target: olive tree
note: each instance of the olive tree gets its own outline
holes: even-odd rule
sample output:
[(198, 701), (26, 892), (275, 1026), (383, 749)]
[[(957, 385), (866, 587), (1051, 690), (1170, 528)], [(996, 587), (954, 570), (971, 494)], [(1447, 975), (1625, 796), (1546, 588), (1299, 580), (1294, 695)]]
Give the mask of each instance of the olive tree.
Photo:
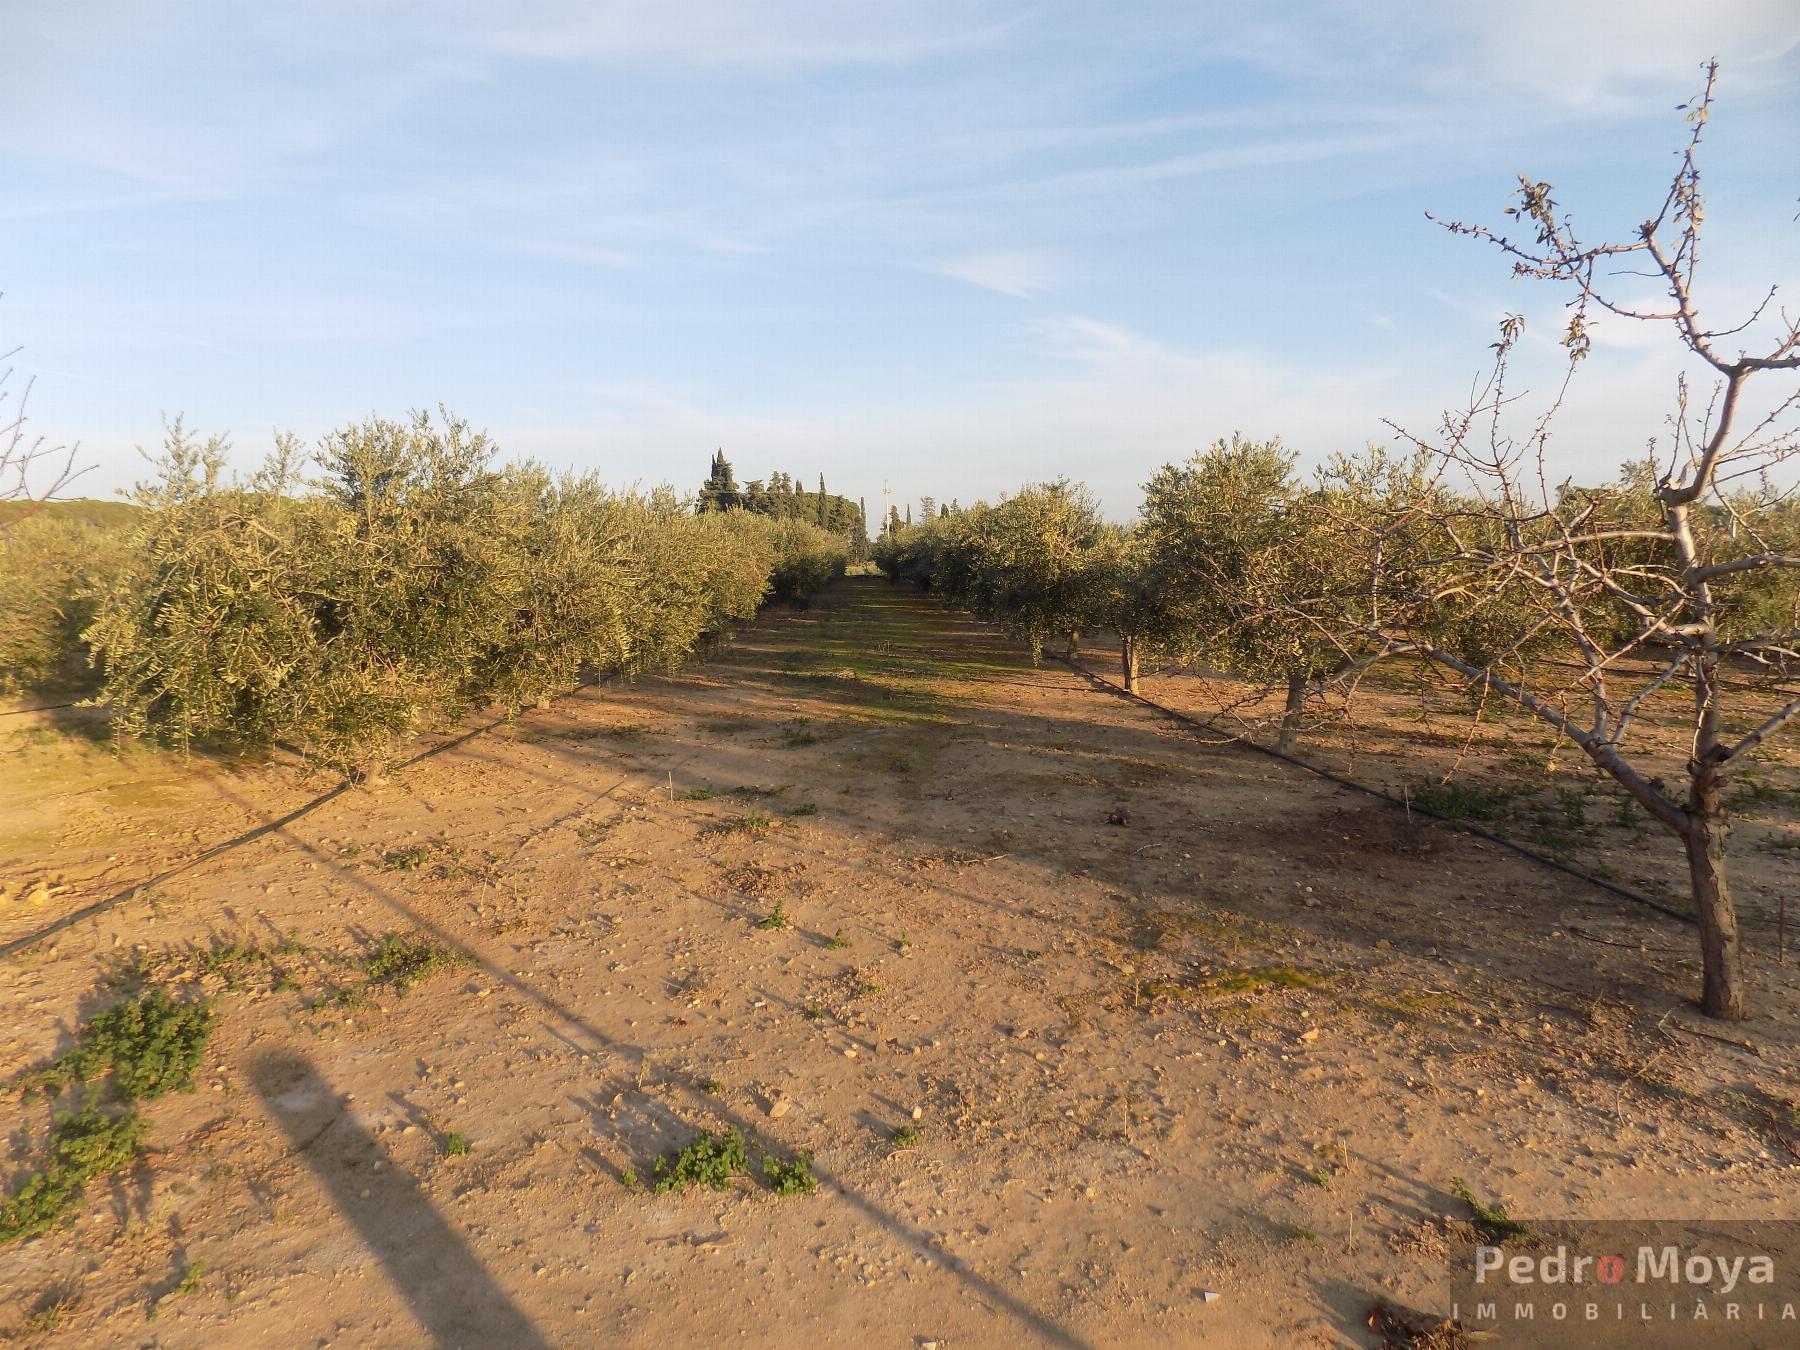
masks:
[(1353, 612), (1366, 618), (1393, 558), (1404, 555), (1412, 518), (1386, 511), (1389, 502), (1413, 499), (1419, 489), (1416, 461), (1374, 449), (1357, 456), (1339, 456), (1311, 482), (1295, 474), (1295, 456), (1276, 439), (1257, 441), (1234, 434), (1179, 465), (1166, 465), (1146, 484), (1140, 527), (1151, 575), (1150, 589), (1167, 611), (1161, 619), (1167, 642), (1184, 654), (1265, 686), (1286, 687), (1277, 746), (1293, 751), (1307, 704), (1332, 681), (1346, 679), (1391, 650), (1387, 643), (1371, 642), (1343, 619)]

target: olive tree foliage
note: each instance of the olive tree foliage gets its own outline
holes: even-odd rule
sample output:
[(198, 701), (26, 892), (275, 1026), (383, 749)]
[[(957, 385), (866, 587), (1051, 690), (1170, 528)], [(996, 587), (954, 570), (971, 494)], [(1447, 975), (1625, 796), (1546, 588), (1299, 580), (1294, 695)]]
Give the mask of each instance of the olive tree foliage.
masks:
[(1360, 635), (1380, 606), (1385, 579), (1399, 562), (1417, 553), (1429, 531), (1429, 515), (1417, 509), (1434, 492), (1424, 459), (1372, 447), (1356, 455), (1337, 455), (1311, 481), (1296, 474), (1295, 457), (1276, 439), (1257, 441), (1234, 434), (1178, 465), (1164, 465), (1146, 485), (1139, 526), (1149, 573), (1147, 591), (1162, 607), (1163, 644), (1188, 659), (1204, 662), (1263, 688), (1286, 684), (1278, 747), (1292, 751), (1307, 707), (1331, 683), (1346, 684), (1392, 648)]
[(769, 586), (769, 600), (804, 608), (812, 596), (843, 575), (848, 564), (851, 547), (848, 535), (793, 516), (760, 515), (749, 511), (731, 521), (741, 535), (766, 538), (774, 557)]
[(1036, 662), (1050, 639), (1072, 635), (1093, 622), (1099, 578), (1092, 554), (1106, 534), (1093, 496), (1084, 485), (1059, 481), (1029, 485), (993, 506), (983, 504), (886, 531), (876, 547), (876, 562), (893, 580), (908, 579), (994, 622), (1027, 642)]
[(90, 682), (81, 635), (94, 618), (94, 593), (118, 564), (121, 553), (120, 529), (108, 521), (66, 511), (44, 510), (0, 525), (0, 694), (28, 690), (46, 694), (71, 694)]
[[(1518, 238), (1483, 226), (1449, 223), (1449, 230), (1491, 243), (1512, 259), (1515, 276), (1556, 285), (1568, 293), (1567, 374), (1574, 374), (1591, 352), (1590, 324), (1611, 321), (1662, 327), (1712, 383), (1704, 398), (1683, 379), (1650, 463), (1630, 466), (1621, 482), (1603, 489), (1560, 487), (1549, 434), (1562, 394), (1522, 423), (1507, 379), (1524, 321), (1510, 316), (1502, 327), (1492, 371), (1465, 408), (1446, 416), (1439, 433), (1415, 442), (1466, 487), (1464, 499), (1434, 512), (1447, 547), (1395, 576), (1384, 613), (1352, 628), (1352, 640), (1407, 647), (1463, 677), (1481, 697), (1510, 700), (1564, 735), (1678, 839), (1684, 849), (1703, 962), (1702, 1009), (1718, 1018), (1743, 1018), (1747, 1007), (1737, 916), (1728, 881), (1726, 783), (1739, 767), (1800, 718), (1800, 699), (1775, 686), (1800, 671), (1800, 625), (1793, 582), (1800, 571), (1791, 486), (1782, 487), (1783, 465), (1800, 452), (1800, 322), (1770, 309), (1774, 291), (1741, 322), (1721, 324), (1703, 317), (1696, 287), (1704, 209), (1699, 154), (1713, 99), (1717, 67), (1708, 67), (1705, 90), (1686, 110), (1692, 128), (1670, 186), (1652, 215), (1623, 241), (1587, 243), (1553, 201), (1551, 185), (1524, 177), (1509, 215), (1528, 235)], [(1651, 771), (1630, 738), (1641, 719), (1683, 705), (1684, 783), (1672, 788)], [(1662, 296), (1641, 301), (1648, 275)]]
[[(1089, 578), (1084, 589), (1084, 628), (1112, 630), (1120, 639), (1121, 681), (1127, 692), (1138, 693), (1142, 657), (1185, 651), (1191, 644), (1191, 629), (1184, 609), (1172, 601), (1152, 534), (1141, 525), (1129, 527), (1105, 525), (1084, 558)], [(1069, 655), (1076, 654), (1072, 636)]]
[(693, 516), (672, 493), (615, 493), (588, 476), (554, 475), (535, 465), (496, 467), (493, 443), (446, 412), (394, 421), (376, 418), (331, 434), (317, 451), (318, 478), (302, 481), (303, 451), (292, 437), (280, 437), (265, 467), (244, 482), (226, 476), (226, 443), (170, 426), (154, 477), (135, 491), (142, 510), (117, 574), (100, 594), (86, 638), (105, 674), (99, 700), (113, 705), (119, 730), (185, 745), (214, 740), (248, 746), (287, 744), (321, 764), (352, 774), (389, 760), (406, 737), (495, 702), (514, 708), (541, 701), (594, 672), (629, 673), (672, 666), (763, 602), (783, 544), (769, 528), (744, 528), (722, 515)]

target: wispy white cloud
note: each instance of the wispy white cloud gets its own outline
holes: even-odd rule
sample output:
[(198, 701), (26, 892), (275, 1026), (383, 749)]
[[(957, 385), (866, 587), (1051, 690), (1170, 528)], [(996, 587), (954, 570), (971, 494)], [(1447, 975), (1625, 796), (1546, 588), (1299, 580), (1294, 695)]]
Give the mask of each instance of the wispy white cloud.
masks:
[(1053, 254), (1044, 250), (1014, 249), (969, 253), (928, 265), (925, 270), (1015, 298), (1031, 299), (1050, 289), (1058, 270), (1058, 262)]
[(662, 58), (711, 68), (736, 66), (780, 70), (851, 64), (896, 64), (992, 45), (1020, 22), (1019, 9), (975, 0), (889, 0), (879, 5), (847, 4), (840, 0), (683, 0), (543, 0), (529, 7), (500, 9), (485, 3), (434, 2), (422, 7), (436, 23), (447, 8), (458, 16), (463, 39), (472, 49), (494, 54), (557, 61)]

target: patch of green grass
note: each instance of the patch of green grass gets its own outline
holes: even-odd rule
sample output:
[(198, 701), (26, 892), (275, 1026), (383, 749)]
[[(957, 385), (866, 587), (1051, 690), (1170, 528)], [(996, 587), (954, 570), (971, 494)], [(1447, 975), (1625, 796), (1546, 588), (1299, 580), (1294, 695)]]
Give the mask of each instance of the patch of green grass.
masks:
[(757, 725), (756, 719), (742, 716), (702, 720), (697, 724), (702, 731), (712, 734), (734, 734), (743, 732)]
[(64, 1286), (51, 1289), (38, 1299), (24, 1325), (26, 1335), (45, 1336), (55, 1330), (78, 1304), (78, 1293), (73, 1287)]
[(684, 1190), (695, 1185), (702, 1185), (716, 1191), (726, 1190), (734, 1176), (743, 1175), (747, 1169), (747, 1150), (741, 1133), (734, 1127), (721, 1133), (703, 1132), (693, 1141), (675, 1153), (658, 1159), (653, 1170), (658, 1179), (653, 1189), (658, 1193)]
[(850, 944), (843, 934), (843, 930), (839, 927), (824, 944), (826, 950), (842, 950), (848, 948)]
[(789, 923), (785, 913), (785, 906), (783, 901), (778, 900), (773, 910), (763, 918), (757, 921), (756, 927), (761, 930), (775, 930), (788, 928)]
[(674, 794), (674, 800), (681, 801), (703, 801), (712, 799), (718, 795), (716, 790), (710, 787), (696, 787), (680, 790)]
[(1439, 782), (1427, 780), (1413, 784), (1405, 792), (1406, 799), (1427, 812), (1452, 820), (1503, 821), (1511, 814), (1513, 800), (1519, 795), (1519, 789), (1492, 786), (1466, 781)]
[(1218, 974), (1207, 981), (1206, 987), (1215, 993), (1259, 992), (1273, 988), (1304, 989), (1318, 987), (1327, 978), (1319, 973), (1306, 971), (1290, 966), (1262, 966), (1245, 968)]
[(618, 1177), (620, 1184), (627, 1189), (636, 1189), (640, 1182), (634, 1169), (624, 1168), (619, 1172)]
[(894, 1149), (899, 1150), (914, 1147), (922, 1141), (923, 1135), (921, 1130), (916, 1124), (906, 1123), (894, 1130), (891, 1139)]
[(1510, 1219), (1500, 1205), (1488, 1205), (1479, 1200), (1465, 1180), (1460, 1177), (1452, 1177), (1450, 1189), (1470, 1207), (1474, 1226), (1485, 1241), (1497, 1246), (1509, 1239), (1529, 1236), (1531, 1231), (1528, 1225)]
[(420, 871), (430, 859), (431, 849), (426, 845), (420, 845), (408, 849), (389, 851), (383, 855), (379, 865), (383, 871)]
[(1731, 809), (1743, 812), (1749, 808), (1770, 805), (1786, 805), (1792, 807), (1800, 807), (1800, 787), (1782, 787), (1751, 775), (1747, 770), (1740, 778), (1736, 790), (1727, 794), (1727, 804)]
[(759, 837), (767, 834), (775, 824), (768, 816), (753, 812), (727, 818), (717, 823), (713, 828), (715, 832), (725, 834), (741, 833)]
[(785, 814), (794, 818), (817, 816), (818, 812), (817, 805), (810, 803), (802, 803), (787, 810)]
[(721, 1081), (715, 1078), (708, 1078), (701, 1083), (701, 1092), (711, 1096), (722, 1096), (726, 1088)]
[(45, 1068), (27, 1075), (26, 1090), (41, 1089), (54, 1095), (71, 1081), (92, 1082), (110, 1073), (114, 1095), (126, 1100), (153, 1099), (171, 1090), (190, 1091), (216, 1014), (211, 1001), (179, 1002), (158, 986), (96, 1014), (82, 1029), (75, 1045)]
[(371, 983), (387, 985), (403, 996), (435, 973), (469, 963), (468, 956), (422, 935), (391, 932), (382, 938), (376, 949), (364, 960), (363, 969)]
[(114, 1116), (91, 1106), (78, 1113), (59, 1112), (51, 1128), (47, 1163), (0, 1205), (0, 1243), (30, 1237), (48, 1230), (76, 1203), (88, 1182), (99, 1176), (123, 1170), (137, 1157), (147, 1124), (134, 1109)]
[(458, 1157), (465, 1156), (472, 1152), (473, 1146), (466, 1136), (457, 1131), (451, 1131), (445, 1137), (443, 1143), (443, 1151), (446, 1157)]
[(1317, 1243), (1320, 1239), (1317, 1232), (1301, 1225), (1290, 1224), (1283, 1226), (1282, 1236), (1285, 1241), (1292, 1243)]
[(784, 1162), (772, 1157), (765, 1157), (763, 1163), (764, 1178), (775, 1193), (782, 1196), (806, 1195), (815, 1192), (818, 1183), (810, 1168), (811, 1155), (803, 1150), (790, 1161)]
[(146, 1311), (147, 1320), (154, 1321), (159, 1317), (162, 1303), (171, 1298), (192, 1294), (199, 1289), (200, 1281), (206, 1269), (205, 1260), (195, 1260), (189, 1264), (179, 1281), (166, 1291), (151, 1300)]
[(824, 738), (819, 734), (805, 728), (789, 728), (782, 733), (782, 744), (788, 748), (803, 748), (817, 744)]
[(828, 1015), (824, 1006), (816, 1000), (808, 1002), (802, 1010), (804, 1016), (809, 1020), (817, 1021), (822, 1020)]

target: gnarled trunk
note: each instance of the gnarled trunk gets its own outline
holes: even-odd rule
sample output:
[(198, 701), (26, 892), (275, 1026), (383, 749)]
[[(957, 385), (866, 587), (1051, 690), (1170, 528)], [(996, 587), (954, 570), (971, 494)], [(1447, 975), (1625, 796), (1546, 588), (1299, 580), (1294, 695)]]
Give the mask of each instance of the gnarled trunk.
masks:
[(1139, 660), (1136, 639), (1129, 635), (1121, 635), (1121, 661), (1125, 691), (1135, 695), (1138, 691), (1138, 678)]
[(1277, 748), (1281, 753), (1292, 754), (1296, 748), (1308, 683), (1304, 669), (1296, 668), (1288, 672), (1286, 701), (1277, 744)]
[(1726, 823), (1721, 800), (1721, 787), (1715, 767), (1704, 763), (1694, 770), (1690, 780), (1688, 828), (1683, 838), (1689, 866), (1693, 899), (1698, 913), (1703, 963), (1702, 1010), (1711, 1017), (1742, 1021), (1746, 1012), (1737, 920), (1725, 872)]

